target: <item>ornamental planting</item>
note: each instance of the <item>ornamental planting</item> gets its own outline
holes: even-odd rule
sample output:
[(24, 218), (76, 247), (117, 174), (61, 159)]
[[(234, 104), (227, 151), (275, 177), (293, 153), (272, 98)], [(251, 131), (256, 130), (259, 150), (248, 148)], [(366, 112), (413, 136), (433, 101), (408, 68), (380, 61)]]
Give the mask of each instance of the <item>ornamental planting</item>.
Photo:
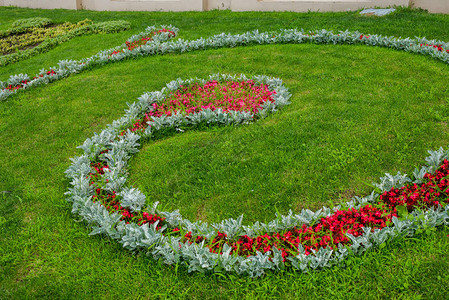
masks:
[[(95, 55), (78, 61), (72, 60), (63, 60), (59, 61), (58, 66), (47, 69), (43, 69), (32, 78), (25, 74), (12, 75), (6, 82), (0, 81), (0, 100), (4, 100), (11, 95), (20, 90), (25, 90), (34, 87), (48, 84), (55, 81), (83, 71), (89, 68), (123, 60), (123, 59), (139, 55), (143, 48), (147, 47), (154, 43), (158, 44), (171, 38), (176, 35), (177, 29), (170, 26), (158, 27), (147, 27), (145, 31), (131, 37), (123, 44), (115, 48), (101, 51)], [(89, 25), (92, 26), (97, 25), (91, 31), (107, 31), (116, 31), (122, 25), (108, 22)], [(133, 47), (127, 46), (133, 43)], [(0, 56), (0, 66), (2, 58)]]
[(169, 83), (164, 90), (142, 94), (138, 102), (131, 104), (124, 117), (115, 121), (99, 134), (89, 139), (80, 147), (84, 152), (83, 156), (72, 158), (73, 164), (66, 172), (71, 181), (68, 198), (73, 204), (73, 212), (83, 217), (93, 228), (92, 234), (105, 234), (118, 241), (126, 248), (133, 251), (142, 251), (168, 264), (185, 263), (190, 271), (235, 272), (252, 276), (261, 276), (267, 270), (278, 270), (286, 267), (299, 269), (304, 272), (337, 264), (350, 254), (360, 254), (372, 247), (382, 245), (394, 237), (413, 234), (422, 228), (449, 224), (449, 150), (430, 151), (431, 156), (427, 159), (428, 165), (416, 170), (410, 178), (399, 173), (394, 176), (387, 174), (370, 195), (362, 198), (357, 197), (341, 206), (330, 209), (325, 207), (317, 212), (303, 210), (298, 214), (278, 215), (268, 224), (257, 222), (249, 226), (242, 226), (242, 218), (224, 220), (218, 224), (209, 224), (199, 221), (193, 222), (184, 218), (178, 211), (168, 212), (158, 210), (156, 202), (149, 206), (145, 196), (137, 188), (126, 186), (127, 162), (138, 151), (140, 139), (151, 139), (158, 131), (169, 128), (183, 130), (199, 124), (241, 124), (263, 118), (288, 103), (290, 95), (281, 80), (264, 76), (247, 77), (216, 74), (207, 79), (177, 80)]
[[(178, 29), (170, 25), (168, 26), (148, 27), (146, 31), (131, 37), (127, 42), (132, 43), (144, 37), (153, 32), (158, 31), (150, 42), (142, 40), (141, 44), (133, 48), (125, 44), (112, 49), (104, 50), (93, 56), (79, 61), (67, 60), (60, 61), (57, 67), (52, 67), (56, 72), (56, 76), (24, 85), (12, 91), (5, 88), (10, 85), (15, 86), (20, 84), (29, 75), (23, 74), (13, 75), (5, 82), (0, 82), (0, 100), (4, 100), (17, 91), (52, 82), (80, 72), (89, 67), (97, 67), (110, 62), (119, 61), (124, 59), (155, 55), (162, 55), (168, 53), (181, 53), (202, 50), (253, 45), (282, 44), (288, 43), (293, 44), (311, 43), (318, 44), (360, 44), (371, 46), (384, 47), (424, 55), (449, 63), (449, 43), (436, 40), (428, 40), (424, 38), (399, 38), (376, 35), (364, 35), (359, 32), (341, 31), (337, 33), (325, 30), (305, 32), (297, 29), (283, 29), (273, 32), (264, 32), (254, 31), (233, 35), (224, 33), (207, 38), (200, 38), (196, 40), (187, 40), (179, 39), (172, 41), (168, 40), (177, 35)], [(49, 70), (43, 69), (43, 73)]]
[[(263, 84), (256, 84), (255, 80), (241, 81), (234, 81), (220, 82), (216, 80), (212, 80), (202, 84), (196, 82), (187, 86), (180, 85), (177, 91), (169, 94), (161, 104), (153, 103), (148, 112), (143, 116), (137, 120), (129, 130), (134, 131), (146, 129), (149, 123), (154, 117), (158, 118), (164, 116), (168, 117), (179, 114), (186, 115), (198, 113), (202, 111), (209, 110), (213, 112), (219, 109), (224, 113), (242, 111), (256, 114), (264, 103), (268, 101), (272, 103), (276, 100), (272, 97), (277, 91), (270, 91), (268, 86)], [(125, 129), (122, 133), (122, 135), (126, 133)]]
[[(159, 210), (156, 203), (147, 203), (146, 197), (140, 190), (127, 185), (127, 162), (140, 148), (139, 140), (148, 140), (163, 129), (181, 131), (200, 124), (217, 125), (237, 125), (261, 119), (287, 105), (291, 95), (280, 79), (263, 76), (250, 77), (215, 74), (206, 79), (175, 80), (160, 91), (145, 93), (135, 103), (131, 104), (123, 117), (109, 125), (99, 134), (87, 139), (80, 148), (85, 152), (74, 159), (66, 174), (71, 181), (67, 197), (73, 204), (72, 212), (80, 215), (93, 229), (92, 234), (106, 234), (131, 251), (142, 251), (169, 264), (185, 263), (189, 271), (234, 272), (256, 277), (269, 270), (279, 270), (288, 267), (305, 272), (338, 264), (349, 255), (359, 255), (370, 248), (383, 245), (391, 239), (400, 236), (411, 236), (424, 228), (449, 224), (449, 150), (430, 151), (426, 166), (415, 170), (412, 176), (386, 174), (370, 195), (358, 197), (342, 205), (317, 211), (303, 210), (299, 213), (279, 214), (269, 223), (257, 222), (249, 226), (242, 226), (242, 216), (213, 224), (185, 219), (178, 211), (168, 212)], [(11, 76), (6, 82), (0, 82), (0, 100), (4, 100), (15, 92), (51, 82), (108, 63), (143, 56), (258, 44), (292, 43), (343, 44), (362, 44), (389, 48), (427, 55), (449, 64), (449, 44), (441, 41), (431, 41), (424, 39), (401, 39), (346, 31), (335, 33), (324, 30), (307, 33), (293, 29), (261, 33), (255, 31), (237, 35), (223, 34), (191, 41), (175, 40), (178, 30), (171, 26), (151, 27), (127, 40), (124, 44), (79, 61), (68, 60), (60, 61), (58, 66), (43, 70), (32, 78), (25, 74)], [(33, 20), (30, 24), (45, 24), (48, 20)], [(23, 31), (31, 25), (26, 22), (18, 25)]]
[(168, 34), (167, 38), (172, 38), (176, 36), (176, 34), (174, 31), (164, 28), (157, 31), (151, 32), (138, 39), (129, 41), (126, 41), (125, 44), (127, 48), (122, 49), (113, 51), (110, 55), (115, 55), (120, 53), (124, 53), (127, 49), (130, 51), (140, 47), (146, 45), (147, 43), (152, 41), (154, 36), (161, 33), (166, 33)]
[(41, 43), (46, 39), (53, 38), (66, 34), (66, 33), (86, 26), (89, 24), (89, 20), (86, 19), (75, 24), (67, 22), (63, 24), (56, 25), (53, 27), (49, 27), (50, 23), (44, 26), (27, 27), (26, 31), (19, 34), (11, 34), (0, 38), (0, 55), (10, 54), (19, 50), (24, 50), (30, 47), (34, 47)]

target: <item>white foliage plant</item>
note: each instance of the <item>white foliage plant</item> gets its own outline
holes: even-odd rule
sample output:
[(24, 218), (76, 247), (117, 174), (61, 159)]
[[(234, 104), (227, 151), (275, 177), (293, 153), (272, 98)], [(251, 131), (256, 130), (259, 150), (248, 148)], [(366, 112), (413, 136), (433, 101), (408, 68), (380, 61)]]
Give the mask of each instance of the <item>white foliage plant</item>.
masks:
[[(176, 80), (169, 83), (160, 91), (144, 93), (136, 102), (130, 105), (122, 118), (116, 120), (100, 133), (88, 138), (80, 148), (85, 152), (80, 156), (72, 158), (72, 164), (65, 173), (71, 181), (69, 190), (66, 194), (73, 205), (72, 212), (78, 214), (92, 226), (92, 234), (104, 234), (116, 240), (131, 251), (143, 251), (157, 259), (161, 259), (167, 264), (186, 263), (189, 272), (193, 271), (234, 272), (255, 277), (261, 276), (268, 270), (279, 270), (285, 267), (281, 251), (275, 247), (270, 251), (246, 257), (232, 253), (232, 248), (225, 243), (221, 254), (211, 253), (205, 242), (197, 243), (183, 242), (181, 236), (164, 235), (177, 227), (195, 236), (202, 236), (209, 240), (216, 236), (218, 232), (225, 233), (229, 239), (245, 235), (252, 236), (262, 233), (273, 233), (310, 224), (330, 215), (341, 207), (328, 208), (324, 207), (318, 211), (304, 210), (298, 213), (290, 212), (286, 215), (277, 214), (273, 220), (267, 223), (258, 222), (246, 227), (242, 223), (243, 216), (233, 219), (228, 219), (216, 224), (210, 224), (199, 221), (193, 222), (183, 217), (178, 211), (160, 211), (155, 203), (151, 206), (146, 206), (146, 196), (136, 188), (127, 186), (127, 164), (132, 155), (139, 151), (139, 140), (143, 138), (150, 139), (157, 130), (201, 123), (219, 124), (224, 125), (248, 123), (255, 118), (263, 118), (287, 104), (291, 95), (280, 79), (263, 76), (251, 77), (216, 74), (207, 79)], [(161, 103), (169, 92), (196, 82), (205, 83), (210, 80), (225, 81), (239, 81), (253, 79), (258, 84), (267, 84), (271, 92), (275, 91), (273, 103), (266, 103), (255, 116), (247, 112), (234, 111), (227, 113), (219, 109), (213, 111), (209, 109), (188, 115), (176, 114), (171, 116), (153, 117), (146, 129), (138, 134), (129, 130), (123, 135), (123, 128), (129, 128), (137, 118), (147, 112), (153, 103)], [(414, 211), (409, 218), (403, 220), (393, 217), (393, 225), (382, 229), (363, 228), (364, 234), (358, 237), (347, 234), (352, 243), (349, 247), (340, 245), (338, 249), (322, 248), (307, 255), (301, 243), (298, 248), (298, 255), (288, 257), (288, 262), (294, 268), (306, 272), (312, 269), (320, 269), (337, 264), (350, 254), (359, 255), (369, 249), (383, 244), (392, 238), (405, 235), (410, 236), (423, 227), (449, 225), (449, 204), (443, 208), (431, 209), (424, 211)], [(109, 167), (102, 176), (105, 183), (104, 189), (109, 192), (115, 191), (121, 197), (121, 205), (132, 211), (143, 211), (165, 217), (165, 225), (157, 229), (158, 223), (139, 225), (134, 223), (126, 224), (118, 213), (109, 213), (107, 209), (98, 202), (93, 202), (94, 189), (86, 178), (93, 171), (91, 164), (105, 148), (109, 150), (102, 158)], [(375, 203), (378, 198), (376, 191), (384, 191), (394, 187), (398, 188), (413, 180), (399, 173), (394, 176), (387, 174), (382, 178), (375, 191), (363, 198), (356, 197), (344, 205), (345, 208), (359, 208), (369, 203)], [(422, 179), (422, 172), (435, 170), (443, 160), (449, 157), (449, 152), (441, 149), (437, 151), (429, 151), (430, 155), (427, 159), (428, 165), (414, 172), (416, 181)]]
[[(58, 67), (53, 67), (48, 70), (43, 69), (31, 81), (28, 75), (24, 74), (13, 75), (4, 82), (0, 81), (0, 101), (6, 99), (17, 91), (49, 83), (97, 66), (130, 58), (155, 55), (162, 55), (168, 53), (180, 53), (217, 48), (232, 47), (239, 47), (256, 44), (260, 45), (275, 44), (301, 44), (305, 43), (322, 44), (362, 44), (370, 46), (384, 47), (419, 54), (427, 55), (449, 64), (449, 43), (437, 40), (429, 40), (425, 38), (401, 38), (378, 35), (365, 35), (359, 32), (341, 31), (337, 33), (323, 29), (321, 30), (305, 32), (304, 30), (292, 29), (282, 29), (274, 32), (261, 32), (257, 30), (240, 34), (219, 34), (211, 37), (192, 40), (179, 39), (171, 41), (172, 36), (170, 32), (159, 32), (146, 44), (131, 50), (124, 44), (111, 49), (101, 51), (93, 56), (79, 60), (66, 60), (58, 62)], [(150, 26), (144, 31), (129, 38), (127, 42), (133, 42), (159, 29), (164, 28), (171, 31), (177, 35), (179, 29), (171, 25)], [(30, 80), (20, 89), (6, 89), (10, 85), (15, 86), (23, 80)], [(55, 74), (46, 74), (50, 70), (54, 70)], [(111, 55), (114, 51), (120, 51), (119, 53)], [(440, 52), (439, 47), (446, 50)]]
[[(73, 204), (72, 212), (81, 216), (92, 228), (92, 234), (104, 234), (116, 240), (132, 251), (143, 251), (157, 259), (161, 259), (167, 264), (186, 263), (189, 272), (194, 271), (234, 272), (255, 277), (261, 276), (268, 270), (279, 270), (285, 267), (281, 252), (274, 247), (272, 251), (244, 257), (232, 253), (232, 248), (225, 243), (221, 254), (211, 253), (204, 242), (198, 243), (181, 242), (182, 238), (163, 234), (174, 227), (211, 240), (219, 232), (227, 234), (229, 240), (243, 235), (253, 236), (260, 233), (271, 233), (311, 224), (330, 215), (341, 207), (323, 208), (315, 212), (303, 209), (300, 213), (290, 212), (286, 215), (277, 214), (273, 220), (267, 223), (257, 222), (246, 227), (242, 223), (243, 216), (216, 224), (188, 220), (177, 211), (160, 211), (155, 203), (149, 208), (144, 194), (136, 188), (127, 186), (127, 165), (130, 158), (139, 151), (139, 139), (144, 138), (148, 139), (159, 130), (203, 123), (226, 125), (247, 123), (256, 118), (263, 118), (287, 104), (291, 95), (280, 79), (263, 76), (251, 77), (216, 74), (207, 79), (175, 80), (159, 91), (145, 93), (125, 111), (125, 115), (111, 124), (99, 134), (87, 139), (80, 148), (85, 153), (72, 159), (72, 164), (65, 172), (71, 184), (66, 195)], [(254, 31), (241, 34), (222, 34), (194, 40), (179, 39), (170, 41), (170, 32), (159, 32), (147, 44), (128, 50), (126, 44), (103, 51), (82, 60), (61, 60), (56, 67), (41, 70), (34, 80), (26, 74), (13, 75), (5, 82), (0, 82), (0, 100), (4, 100), (19, 90), (6, 89), (10, 85), (14, 86), (26, 81), (22, 89), (44, 85), (94, 67), (129, 58), (170, 53), (179, 53), (216, 48), (235, 47), (258, 44), (360, 44), (388, 48), (426, 55), (449, 64), (449, 53), (437, 48), (449, 49), (449, 43), (421, 38), (400, 38), (377, 35), (364, 35), (359, 32), (344, 31), (336, 33), (324, 29), (312, 32), (295, 29), (284, 29), (274, 32), (264, 32)], [(161, 103), (166, 95), (180, 86), (197, 82), (204, 83), (208, 80), (228, 81), (250, 79), (268, 86), (271, 91), (276, 91), (274, 103), (267, 101), (255, 116), (248, 112), (214, 110), (207, 109), (188, 115), (176, 114), (152, 119), (146, 129), (138, 134), (129, 130), (121, 136), (122, 129), (128, 127), (154, 103)], [(304, 272), (314, 269), (320, 269), (338, 264), (349, 255), (360, 255), (370, 248), (380, 246), (392, 238), (400, 236), (411, 236), (422, 228), (449, 225), (449, 206), (413, 211), (407, 219), (393, 218), (392, 226), (374, 230), (363, 228), (365, 233), (357, 238), (349, 234), (351, 246), (341, 246), (337, 249), (321, 248), (307, 256), (301, 243), (298, 248), (298, 255), (288, 257), (288, 262), (293, 267)], [(88, 178), (93, 169), (91, 165), (105, 148), (109, 151), (102, 157), (109, 167), (102, 176), (105, 183), (104, 189), (109, 192), (115, 191), (120, 198), (122, 206), (134, 212), (143, 211), (164, 216), (166, 225), (157, 228), (158, 223), (140, 225), (134, 223), (126, 224), (118, 213), (110, 213), (102, 204), (93, 201), (94, 189)], [(449, 152), (442, 149), (429, 151), (430, 155), (426, 160), (429, 164), (413, 171), (413, 180), (405, 174), (387, 175), (376, 185), (376, 191), (362, 198), (356, 197), (345, 204), (344, 208), (358, 208), (369, 203), (375, 203), (379, 195), (375, 192), (388, 190), (393, 187), (399, 188), (410, 182), (420, 183), (427, 172), (434, 172), (442, 161), (449, 158)], [(131, 37), (127, 42), (133, 42), (163, 27), (177, 34), (178, 29), (170, 25), (148, 27), (146, 31)], [(111, 55), (115, 50), (119, 53)]]

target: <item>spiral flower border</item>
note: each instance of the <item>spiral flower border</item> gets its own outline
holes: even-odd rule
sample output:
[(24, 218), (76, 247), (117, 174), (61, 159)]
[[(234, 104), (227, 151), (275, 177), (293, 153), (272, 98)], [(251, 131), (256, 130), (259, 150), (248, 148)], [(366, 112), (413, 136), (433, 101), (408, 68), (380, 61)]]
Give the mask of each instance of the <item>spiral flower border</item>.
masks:
[[(179, 79), (171, 82), (160, 91), (145, 93), (140, 97), (138, 102), (131, 104), (122, 118), (115, 121), (99, 134), (87, 139), (80, 148), (85, 151), (83, 155), (72, 159), (72, 164), (66, 172), (67, 177), (71, 179), (69, 190), (66, 194), (69, 201), (73, 202), (72, 212), (78, 214), (93, 227), (92, 234), (105, 234), (121, 243), (126, 248), (132, 251), (146, 251), (156, 259), (162, 258), (166, 264), (175, 264), (183, 261), (187, 263), (189, 272), (194, 271), (236, 272), (254, 277), (261, 276), (267, 270), (279, 270), (285, 267), (281, 252), (274, 247), (272, 252), (264, 253), (257, 252), (257, 255), (246, 257), (231, 254), (231, 248), (225, 245), (222, 254), (211, 253), (204, 243), (197, 244), (181, 241), (181, 237), (165, 236), (163, 232), (166, 228), (157, 228), (157, 224), (140, 226), (120, 221), (121, 215), (116, 213), (111, 214), (98, 202), (91, 201), (94, 191), (87, 178), (92, 171), (91, 163), (103, 149), (108, 149), (105, 159), (109, 167), (103, 175), (106, 183), (105, 189), (127, 195), (127, 206), (136, 211), (141, 211), (145, 203), (145, 196), (137, 189), (126, 186), (126, 165), (132, 154), (138, 153), (138, 141), (141, 137), (148, 138), (156, 131), (165, 128), (176, 127), (180, 124), (198, 124), (203, 122), (225, 124), (238, 124), (250, 122), (254, 116), (246, 112), (234, 112), (226, 114), (219, 110), (215, 111), (206, 110), (186, 116), (178, 115), (155, 118), (141, 136), (128, 130), (124, 135), (120, 134), (141, 114), (146, 111), (151, 104), (162, 101), (167, 93), (176, 90), (179, 86), (199, 82), (205, 83), (206, 79), (195, 78), (186, 80)], [(412, 235), (420, 228), (427, 226), (449, 225), (449, 204), (443, 208), (412, 212), (413, 217), (405, 220), (393, 219), (393, 226), (372, 232), (370, 228), (364, 228), (365, 234), (358, 237), (351, 237), (352, 245), (333, 250), (328, 248), (323, 248), (307, 256), (300, 244), (298, 256), (288, 258), (293, 267), (305, 272), (311, 269), (319, 269), (337, 264), (351, 253), (360, 254), (372, 247), (381, 245), (391, 238), (402, 235)], [(199, 221), (193, 222), (182, 217), (179, 211), (168, 212), (158, 210), (156, 202), (148, 211), (165, 217), (168, 225), (172, 228), (178, 227), (209, 239), (221, 232), (233, 237), (245, 234), (251, 236), (258, 232), (274, 232), (305, 224), (310, 224), (324, 217), (329, 216), (341, 206), (332, 209), (324, 207), (317, 211), (303, 210), (297, 215), (291, 211), (286, 215), (277, 214), (274, 220), (266, 224), (257, 222), (249, 226), (242, 225), (242, 215), (237, 219), (227, 219), (218, 224), (209, 224)], [(209, 80), (245, 80), (252, 79), (259, 83), (267, 84), (271, 90), (276, 90), (274, 103), (267, 102), (259, 112), (257, 116), (261, 118), (287, 104), (291, 95), (280, 79), (263, 76), (251, 77), (216, 74), (210, 76)], [(443, 160), (449, 157), (449, 151), (441, 150), (428, 152), (432, 155), (427, 160), (430, 164), (415, 172), (415, 179), (427, 172), (435, 171)], [(378, 186), (379, 190), (385, 191), (393, 187), (401, 187), (411, 179), (399, 173), (394, 176), (387, 174)], [(363, 198), (355, 198), (343, 206), (350, 208), (359, 208), (363, 205), (374, 202), (379, 195), (375, 191)]]
[[(14, 86), (18, 84), (22, 85), (20, 90), (24, 90), (58, 80), (80, 72), (86, 69), (129, 58), (134, 58), (171, 53), (181, 53), (201, 50), (254, 45), (281, 44), (300, 44), (304, 43), (325, 44), (362, 44), (370, 46), (384, 47), (419, 54), (427, 55), (449, 64), (449, 43), (437, 40), (429, 40), (425, 38), (405, 38), (387, 37), (380, 35), (366, 35), (359, 32), (341, 31), (337, 33), (323, 29), (315, 31), (306, 32), (296, 29), (283, 29), (273, 32), (261, 32), (257, 30), (240, 34), (228, 34), (224, 33), (207, 38), (200, 38), (196, 40), (188, 40), (178, 39), (174, 41), (168, 41), (172, 36), (168, 31), (157, 35), (152, 42), (127, 52), (126, 44), (110, 49), (102, 51), (91, 57), (77, 61), (71, 60), (60, 60), (57, 67), (53, 67), (48, 70), (44, 69), (31, 80), (27, 74), (19, 74), (13, 75), (5, 82), (0, 81), (0, 102), (18, 91), (6, 89), (8, 85)], [(159, 28), (165, 28), (177, 34), (179, 29), (171, 25), (150, 26), (142, 33), (132, 36), (127, 42), (133, 41)], [(112, 52), (125, 49), (125, 52), (110, 56)]]

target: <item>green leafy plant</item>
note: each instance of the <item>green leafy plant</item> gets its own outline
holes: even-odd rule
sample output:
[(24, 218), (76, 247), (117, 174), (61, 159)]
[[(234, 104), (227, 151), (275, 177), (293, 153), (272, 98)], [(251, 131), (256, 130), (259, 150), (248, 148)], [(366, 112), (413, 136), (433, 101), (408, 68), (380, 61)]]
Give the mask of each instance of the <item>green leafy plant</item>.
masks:
[(86, 19), (75, 24), (67, 22), (62, 24), (51, 27), (35, 27), (22, 34), (13, 34), (6, 37), (0, 39), (0, 54), (3, 55), (14, 53), (15, 49), (24, 50), (30, 47), (36, 46), (44, 41), (44, 40), (54, 38), (65, 34), (76, 29), (84, 27), (88, 25), (90, 21)]
[(37, 28), (44, 27), (48, 25), (53, 23), (51, 19), (47, 18), (37, 17), (33, 18), (20, 19), (15, 21), (11, 24), (11, 28), (16, 30), (21, 29), (25, 30), (26, 29), (33, 28)]
[[(302, 44), (243, 47), (134, 59), (93, 69), (67, 79), (14, 95), (10, 101), (0, 103), (0, 157), (0, 189), (14, 192), (0, 197), (1, 228), (0, 291), (5, 298), (167, 298), (214, 299), (218, 298), (331, 299), (445, 299), (449, 291), (449, 226), (434, 232), (390, 241), (380, 250), (368, 251), (362, 256), (349, 255), (343, 266), (305, 274), (298, 272), (271, 272), (256, 280), (235, 274), (188, 274), (184, 264), (169, 266), (140, 254), (136, 255), (122, 249), (119, 244), (102, 237), (89, 237), (84, 223), (73, 222), (68, 205), (62, 195), (69, 184), (62, 174), (70, 163), (66, 158), (75, 155), (74, 147), (122, 115), (127, 103), (147, 90), (159, 90), (166, 82), (179, 78), (202, 77), (218, 71), (235, 73), (266, 74), (284, 78), (293, 95), (292, 104), (281, 112), (251, 126), (225, 127), (190, 131), (155, 141), (155, 145), (148, 144), (131, 161), (130, 184), (138, 185), (152, 201), (159, 201), (165, 210), (179, 209), (191, 220), (201, 219), (210, 223), (250, 210), (243, 222), (255, 221), (253, 215), (264, 220), (271, 219), (274, 205), (283, 213), (305, 207), (317, 210), (329, 200), (335, 203), (372, 190), (360, 181), (374, 182), (384, 171), (411, 170), (421, 163), (427, 149), (448, 145), (446, 127), (436, 121), (427, 109), (443, 104), (447, 90), (448, 66), (427, 57), (365, 46), (343, 46)], [(55, 10), (50, 11), (0, 7), (2, 26), (18, 18), (45, 16), (73, 22), (87, 18), (94, 20), (123, 19), (130, 21), (137, 33), (150, 24), (172, 23), (183, 29), (180, 37), (188, 40), (211, 36), (221, 32), (240, 33), (251, 30), (269, 31), (285, 27), (343, 29), (358, 30), (390, 36), (422, 36), (449, 41), (449, 15), (436, 15), (401, 9), (397, 15), (384, 18), (360, 18), (355, 12), (335, 13), (197, 12), (174, 13), (152, 12), (110, 12)], [(91, 35), (71, 42), (71, 54), (64, 45), (44, 54), (0, 69), (1, 80), (7, 80), (11, 74), (27, 73), (33, 76), (40, 68), (54, 66), (62, 59), (79, 59), (117, 45), (119, 39), (112, 35)], [(357, 162), (347, 165), (347, 169), (327, 172), (327, 164), (337, 162), (328, 149), (344, 151), (360, 144), (364, 147), (357, 154)], [(205, 186), (215, 182), (219, 183), (210, 193)], [(204, 188), (207, 192), (204, 200), (198, 196)], [(232, 161), (232, 153), (243, 155)]]
[(126, 21), (122, 20), (114, 20), (116, 21), (111, 21), (95, 23), (91, 24), (89, 27), (90, 30), (95, 33), (114, 33), (124, 31), (130, 29), (130, 23)]
[(46, 26), (50, 25), (53, 23), (51, 19), (38, 17), (36, 18), (21, 19), (12, 23), (11, 28), (7, 30), (1, 31), (0, 32), (0, 38), (23, 33), (32, 31), (36, 28), (42, 28)]
[(30, 19), (19, 20), (22, 22), (14, 22), (16, 28), (0, 34), (0, 56), (0, 66), (4, 66), (15, 62), (29, 58), (33, 56), (47, 51), (75, 37), (88, 34), (110, 33), (114, 33), (130, 29), (130, 23), (122, 20), (94, 23), (87, 19), (76, 23), (72, 23), (68, 22), (53, 26), (49, 26), (52, 20), (44, 18), (32, 18)]

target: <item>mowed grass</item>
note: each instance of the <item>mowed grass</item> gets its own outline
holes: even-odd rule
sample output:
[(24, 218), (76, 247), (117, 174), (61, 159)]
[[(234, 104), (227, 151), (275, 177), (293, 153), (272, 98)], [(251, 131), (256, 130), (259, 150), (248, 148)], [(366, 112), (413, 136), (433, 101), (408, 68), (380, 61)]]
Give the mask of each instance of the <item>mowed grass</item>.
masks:
[[(369, 184), (385, 173), (408, 172), (424, 163), (426, 150), (448, 145), (448, 85), (449, 66), (429, 58), (391, 50), (358, 46), (304, 45), (276, 45), (216, 50), (143, 58), (109, 65), (64, 79), (46, 86), (15, 95), (0, 104), (0, 193), (0, 212), (0, 295), (5, 298), (160, 298), (172, 297), (199, 298), (422, 298), (444, 299), (449, 291), (449, 228), (442, 228), (410, 238), (393, 241), (383, 248), (350, 259), (342, 266), (308, 274), (291, 271), (272, 273), (255, 280), (243, 276), (214, 274), (188, 274), (184, 266), (167, 266), (142, 254), (135, 255), (125, 250), (117, 243), (101, 236), (91, 237), (85, 223), (76, 221), (63, 195), (69, 185), (63, 173), (70, 163), (68, 158), (81, 153), (75, 147), (122, 115), (125, 108), (145, 91), (159, 90), (168, 82), (177, 78), (206, 77), (213, 72), (263, 74), (282, 78), (292, 94), (291, 105), (263, 120), (248, 125), (210, 128), (188, 131), (147, 142), (130, 163), (130, 182), (144, 190), (150, 201), (160, 201), (163, 208), (170, 210), (179, 208), (187, 218), (215, 222), (244, 213), (246, 223), (271, 220), (276, 210), (282, 213), (340, 203), (355, 195), (363, 195), (372, 189)], [(422, 35), (449, 41), (448, 33), (441, 29), (449, 24), (449, 17), (405, 10), (385, 19), (362, 18), (353, 13), (321, 14), (208, 12), (204, 13), (121, 13), (53, 11), (0, 8), (0, 12), (7, 22), (23, 16), (47, 16), (71, 21), (89, 17), (95, 21), (107, 19), (131, 19), (136, 33), (149, 24), (171, 23), (180, 28), (183, 38), (195, 38), (225, 31), (238, 32), (253, 29), (267, 30), (293, 25), (307, 29), (361, 29), (365, 32), (407, 36)], [(63, 51), (70, 50), (78, 58), (88, 56), (99, 50), (119, 44), (133, 32), (76, 39), (45, 54), (1, 69), (0, 81), (12, 74), (28, 72), (52, 65), (60, 58), (71, 57)], [(415, 22), (423, 26), (404, 26)]]
[[(434, 79), (448, 77), (449, 69), (437, 62), (431, 62), (426, 58), (384, 49), (350, 46), (282, 45), (278, 46), (262, 46), (201, 52), (181, 56), (161, 58), (160, 65), (170, 65), (170, 69), (181, 70), (179, 76), (188, 77), (195, 73), (206, 78), (208, 72), (225, 72), (251, 74), (266, 74), (284, 79), (292, 94), (291, 104), (268, 118), (253, 124), (189, 132), (178, 134), (147, 144), (131, 163), (130, 174), (131, 182), (146, 192), (150, 201), (159, 201), (162, 207), (172, 211), (178, 207), (187, 218), (214, 222), (244, 214), (246, 222), (271, 221), (276, 211), (287, 213), (289, 209), (297, 211), (303, 208), (318, 209), (324, 205), (329, 206), (372, 192), (371, 184), (385, 173), (410, 172), (425, 161), (426, 150), (448, 144), (446, 116), (449, 89), (444, 80)], [(145, 73), (136, 60), (132, 69)], [(141, 62), (152, 65), (152, 59), (146, 59)]]

